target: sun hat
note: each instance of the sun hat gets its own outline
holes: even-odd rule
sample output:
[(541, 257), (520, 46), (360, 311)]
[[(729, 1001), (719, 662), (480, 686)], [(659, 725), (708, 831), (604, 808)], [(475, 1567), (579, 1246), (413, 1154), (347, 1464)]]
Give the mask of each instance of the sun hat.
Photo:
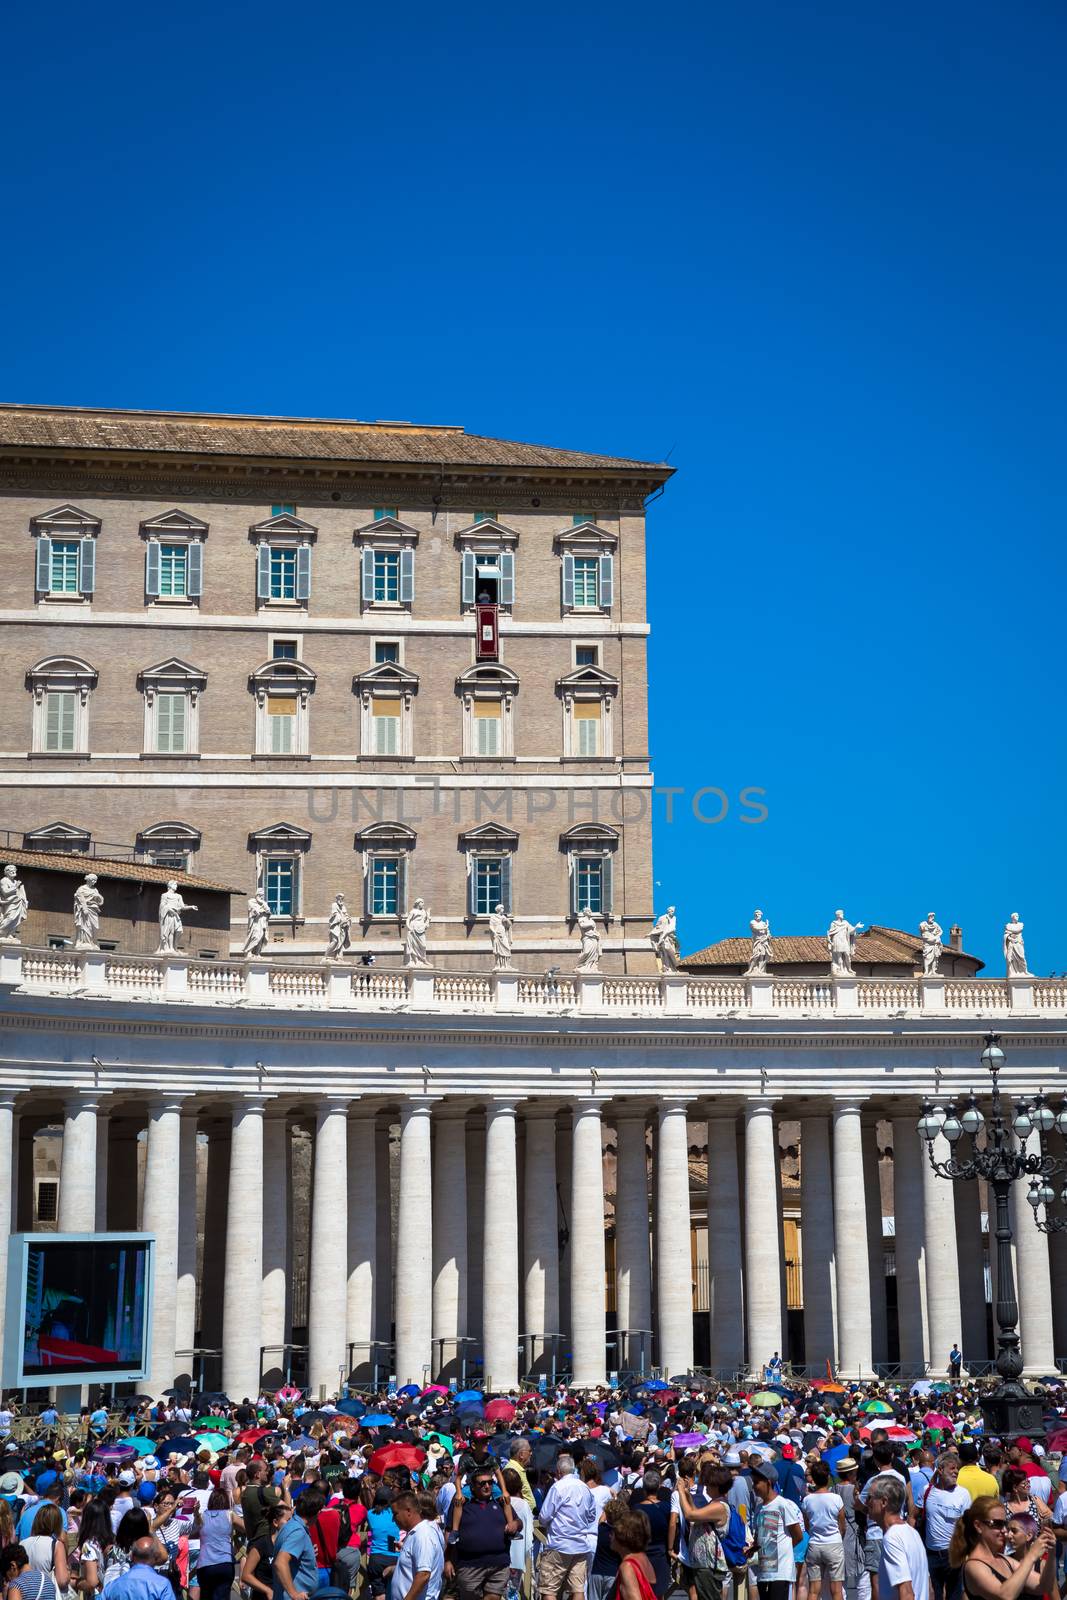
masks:
[(858, 1465), (857, 1461), (847, 1455), (838, 1460), (835, 1467), (835, 1472), (838, 1477), (842, 1475), (858, 1471)]
[(13, 1471), (0, 1475), (0, 1494), (20, 1494), (24, 1492), (25, 1486), (24, 1480), (19, 1473)]

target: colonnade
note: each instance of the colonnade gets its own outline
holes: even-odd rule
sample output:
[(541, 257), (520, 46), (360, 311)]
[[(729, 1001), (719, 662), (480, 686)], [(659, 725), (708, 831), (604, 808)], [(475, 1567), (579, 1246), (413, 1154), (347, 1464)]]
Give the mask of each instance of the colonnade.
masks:
[[(349, 1370), (382, 1350), (383, 1371), (420, 1383), (480, 1354), (482, 1377), (492, 1388), (512, 1388), (551, 1353), (579, 1386), (603, 1383), (610, 1368), (655, 1364), (671, 1376), (694, 1366), (694, 1318), (690, 1156), (691, 1123), (706, 1124), (710, 1366), (723, 1371), (758, 1366), (786, 1346), (779, 1121), (800, 1119), (803, 1327), (808, 1366), (829, 1360), (841, 1374), (865, 1374), (887, 1358), (886, 1284), (874, 1125), (887, 1114), (861, 1098), (790, 1103), (763, 1097), (729, 1105), (706, 1099), (589, 1097), (568, 1101), (410, 1096), (394, 1103), (337, 1095), (297, 1104), (258, 1094), (234, 1102), (160, 1093), (131, 1105), (81, 1091), (64, 1101), (58, 1225), (65, 1232), (140, 1225), (157, 1236), (149, 1392), (168, 1388), (197, 1345), (222, 1350), (221, 1385), (234, 1399), (253, 1394), (292, 1336), (293, 1206), (289, 1176), (291, 1122), (314, 1123), (308, 1259), (307, 1376), (311, 1389), (334, 1392)], [(984, 1256), (978, 1192), (939, 1180), (930, 1169), (911, 1111), (893, 1116), (893, 1221), (899, 1360), (943, 1371), (952, 1344), (962, 1340), (965, 1357), (986, 1356)], [(1015, 1195), (1015, 1246), (1023, 1348), (1029, 1372), (1051, 1371), (1067, 1304), (1067, 1256), (1036, 1230), (1021, 1184)], [(0, 1251), (11, 1225), (28, 1226), (23, 1152), (15, 1175), (12, 1158), (45, 1116), (10, 1095), (0, 1099)], [(604, 1145), (614, 1147), (614, 1329), (608, 1330)], [(197, 1132), (209, 1135), (202, 1261), (197, 1269)], [(138, 1220), (136, 1146), (136, 1130), (146, 1130), (143, 1193)], [(399, 1160), (392, 1173), (389, 1129), (399, 1123)]]

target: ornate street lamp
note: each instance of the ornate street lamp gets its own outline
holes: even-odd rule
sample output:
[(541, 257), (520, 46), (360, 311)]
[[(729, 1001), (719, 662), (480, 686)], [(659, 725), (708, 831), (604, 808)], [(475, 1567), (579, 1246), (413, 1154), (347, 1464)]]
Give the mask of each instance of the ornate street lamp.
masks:
[[(982, 1402), (988, 1431), (1004, 1438), (1042, 1431), (1042, 1405), (1021, 1381), (1023, 1362), (1017, 1325), (1019, 1315), (1012, 1264), (1009, 1201), (1012, 1184), (1026, 1176), (1032, 1180), (1028, 1198), (1035, 1211), (1046, 1202), (1046, 1193), (1056, 1198), (1047, 1180), (1067, 1169), (1067, 1163), (1051, 1158), (1044, 1149), (1044, 1134), (1054, 1126), (1067, 1127), (1067, 1114), (1061, 1112), (1062, 1124), (1040, 1095), (1034, 1105), (1018, 1101), (1010, 1118), (999, 1089), (999, 1075), (1004, 1063), (998, 1035), (989, 1033), (981, 1059), (992, 1080), (989, 1116), (984, 1118), (973, 1090), (965, 1107), (924, 1103), (917, 1131), (926, 1142), (931, 1167), (939, 1177), (954, 1181), (985, 1179), (994, 1201), (997, 1275), (997, 1386)], [(934, 1140), (942, 1134), (951, 1148), (947, 1161), (935, 1160)], [(1041, 1151), (1027, 1152), (1023, 1143), (1035, 1128), (1041, 1135)]]

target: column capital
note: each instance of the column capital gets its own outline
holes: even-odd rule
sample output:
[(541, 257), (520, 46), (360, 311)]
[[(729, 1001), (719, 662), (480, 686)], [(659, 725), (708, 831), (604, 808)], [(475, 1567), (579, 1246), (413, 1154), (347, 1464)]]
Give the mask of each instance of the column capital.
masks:
[(184, 1104), (190, 1097), (190, 1093), (186, 1091), (173, 1092), (169, 1091), (159, 1091), (148, 1095), (146, 1103), (150, 1114), (156, 1111), (172, 1110), (181, 1113)]
[(403, 1100), (400, 1105), (400, 1113), (402, 1124), (417, 1115), (429, 1116), (442, 1099), (441, 1095), (416, 1095)]
[(267, 1106), (276, 1098), (272, 1094), (252, 1093), (243, 1096), (233, 1104), (231, 1113), (234, 1120), (249, 1114), (265, 1115)]
[(602, 1096), (589, 1095), (577, 1097), (571, 1101), (571, 1108), (575, 1118), (594, 1114), (600, 1119), (610, 1097), (606, 1095)]
[(536, 1120), (555, 1120), (561, 1107), (559, 1101), (538, 1099), (527, 1099), (522, 1102), (524, 1117), (525, 1121)]
[(484, 1108), (487, 1119), (494, 1119), (501, 1115), (509, 1115), (513, 1117), (516, 1115), (520, 1097), (495, 1097), (484, 1102)]
[(465, 1123), (471, 1109), (470, 1105), (465, 1102), (455, 1102), (441, 1101), (437, 1106), (434, 1115), (435, 1122), (442, 1123)]
[(866, 1107), (866, 1097), (853, 1095), (849, 1096), (835, 1097), (832, 1103), (833, 1113), (835, 1120), (838, 1116), (850, 1114), (861, 1117)]
[(746, 1123), (760, 1116), (769, 1115), (773, 1116), (777, 1108), (776, 1100), (771, 1098), (763, 1098), (746, 1100), (744, 1111)]
[(681, 1113), (686, 1114), (692, 1101), (692, 1097), (672, 1095), (656, 1101), (656, 1114), (661, 1118), (666, 1115)]
[(64, 1092), (64, 1114), (76, 1114), (80, 1111), (98, 1112), (103, 1104), (109, 1100), (108, 1091), (94, 1088), (72, 1088)]
[(334, 1115), (347, 1115), (353, 1096), (346, 1094), (325, 1095), (316, 1102), (316, 1119), (319, 1123), (324, 1117)]

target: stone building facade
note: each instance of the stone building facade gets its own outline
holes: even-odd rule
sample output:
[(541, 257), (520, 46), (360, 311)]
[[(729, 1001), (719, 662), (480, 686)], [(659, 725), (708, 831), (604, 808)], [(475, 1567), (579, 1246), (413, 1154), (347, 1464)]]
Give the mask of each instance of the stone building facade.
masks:
[[(398, 958), (401, 911), (418, 895), (431, 907), (431, 959), (461, 968), (486, 947), (485, 913), (500, 899), (515, 917), (516, 965), (534, 971), (568, 960), (581, 901), (601, 916), (606, 970), (648, 970), (651, 889), (644, 554), (644, 503), (671, 474), (661, 465), (474, 437), (457, 428), (0, 406), (0, 570), (4, 823), (34, 849), (42, 829), (60, 849), (65, 835), (125, 846), (269, 898), (273, 939), (289, 956), (322, 951), (329, 903), (342, 890), (354, 915), (353, 948)], [(239, 948), (245, 920), (238, 901), (232, 935)]]

